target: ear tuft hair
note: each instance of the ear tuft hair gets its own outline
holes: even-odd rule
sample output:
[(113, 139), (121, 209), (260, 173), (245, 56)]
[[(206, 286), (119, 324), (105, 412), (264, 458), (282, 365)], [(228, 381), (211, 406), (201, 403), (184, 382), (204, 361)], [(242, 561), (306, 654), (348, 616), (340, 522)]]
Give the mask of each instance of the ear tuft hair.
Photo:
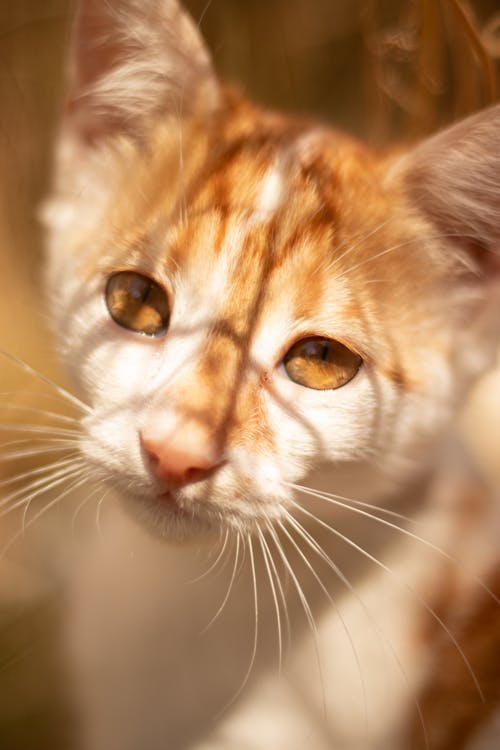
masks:
[(64, 126), (85, 142), (93, 142), (109, 134), (120, 132), (139, 137), (146, 131), (152, 118), (163, 115), (186, 116), (197, 110), (209, 113), (216, 107), (218, 100), (218, 84), (212, 68), (210, 58), (194, 24), (176, 0), (80, 0), (77, 10), (70, 54), (70, 75), (67, 106)]

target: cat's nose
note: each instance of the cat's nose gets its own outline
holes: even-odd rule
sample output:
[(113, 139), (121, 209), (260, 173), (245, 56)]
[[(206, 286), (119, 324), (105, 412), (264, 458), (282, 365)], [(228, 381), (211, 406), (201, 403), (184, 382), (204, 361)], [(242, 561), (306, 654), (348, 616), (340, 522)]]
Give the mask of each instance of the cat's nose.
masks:
[(194, 482), (209, 477), (223, 462), (222, 451), (218, 442), (208, 428), (195, 421), (187, 421), (176, 425), (175, 429), (167, 431), (162, 429), (161, 425), (156, 425), (144, 430), (141, 434), (141, 444), (151, 462), (153, 470), (158, 478), (179, 486)]

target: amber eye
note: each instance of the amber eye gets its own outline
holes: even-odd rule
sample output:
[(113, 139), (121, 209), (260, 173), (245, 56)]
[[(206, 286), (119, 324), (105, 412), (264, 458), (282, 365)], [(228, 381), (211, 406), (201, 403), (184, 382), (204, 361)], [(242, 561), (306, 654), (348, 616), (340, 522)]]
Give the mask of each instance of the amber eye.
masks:
[(362, 358), (342, 344), (330, 339), (318, 337), (311, 337), (299, 341), (291, 347), (284, 359), (284, 367), (291, 380), (305, 387), (318, 390), (336, 389), (346, 384), (356, 375), (362, 363)]
[(148, 277), (132, 271), (123, 271), (114, 274), (109, 277), (106, 287), (105, 294), (106, 305), (113, 320), (121, 326), (135, 332), (153, 336), (160, 336), (166, 331), (169, 321), (169, 306), (167, 294), (159, 285)]

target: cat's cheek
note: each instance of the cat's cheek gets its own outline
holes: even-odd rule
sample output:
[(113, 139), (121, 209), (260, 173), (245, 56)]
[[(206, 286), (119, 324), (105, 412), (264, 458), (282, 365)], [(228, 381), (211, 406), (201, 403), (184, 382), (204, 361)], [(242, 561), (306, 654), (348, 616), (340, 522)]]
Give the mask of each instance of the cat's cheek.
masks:
[(288, 456), (283, 456), (279, 449), (279, 440), (276, 440), (277, 448), (271, 452), (238, 448), (231, 450), (229, 455), (234, 477), (243, 476), (248, 478), (251, 484), (253, 494), (261, 499), (265, 506), (267, 515), (279, 515), (281, 505), (286, 503), (291, 493), (284, 482), (290, 479), (289, 475)]
[(60, 313), (58, 317), (58, 334), (61, 341), (61, 353), (82, 396), (92, 405), (106, 401), (110, 404), (118, 402), (126, 403), (130, 397), (137, 398), (137, 394), (146, 392), (161, 366), (162, 340), (134, 333), (116, 324), (109, 315), (104, 301), (101, 287), (94, 284), (87, 288), (81, 283), (73, 285), (73, 289), (60, 304)]
[(317, 390), (299, 385), (288, 378), (283, 368), (279, 368), (273, 380), (272, 389), (268, 391), (266, 398), (270, 423), (279, 436), (283, 451), (294, 457), (295, 463), (302, 471), (306, 470), (313, 459), (328, 460), (349, 460), (353, 456), (363, 452), (369, 447), (375, 402), (372, 381), (363, 369), (349, 382), (340, 388), (328, 390)]
[(121, 486), (129, 492), (133, 491), (135, 484), (137, 489), (144, 488), (145, 478), (143, 464), (136, 435), (130, 415), (122, 414), (104, 420), (102, 415), (95, 418), (84, 425), (84, 433), (80, 443), (80, 449), (95, 476), (108, 482), (117, 488)]
[(119, 336), (114, 339), (102, 342), (99, 347), (90, 353), (88, 363), (86, 367), (86, 379), (88, 386), (98, 392), (105, 393), (109, 403), (117, 403), (130, 404), (130, 398), (134, 403), (140, 397), (147, 398), (152, 388), (151, 382), (155, 377), (161, 365), (159, 349), (147, 341), (124, 340)]

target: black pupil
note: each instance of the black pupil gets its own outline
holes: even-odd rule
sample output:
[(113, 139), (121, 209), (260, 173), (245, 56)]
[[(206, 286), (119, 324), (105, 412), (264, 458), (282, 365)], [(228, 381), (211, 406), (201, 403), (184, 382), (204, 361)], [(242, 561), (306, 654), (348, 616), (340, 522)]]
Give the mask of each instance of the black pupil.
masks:
[(150, 281), (147, 281), (144, 285), (141, 294), (140, 290), (138, 295), (140, 298), (141, 303), (145, 303), (150, 295), (152, 285)]

